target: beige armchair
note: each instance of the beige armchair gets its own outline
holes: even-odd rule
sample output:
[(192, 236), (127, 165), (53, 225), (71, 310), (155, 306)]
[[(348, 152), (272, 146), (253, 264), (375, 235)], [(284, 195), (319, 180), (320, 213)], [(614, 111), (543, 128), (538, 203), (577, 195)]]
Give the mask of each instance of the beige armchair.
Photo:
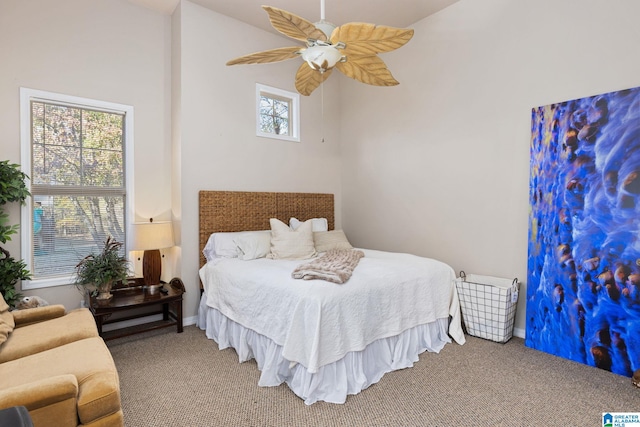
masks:
[(123, 426), (118, 374), (110, 352), (98, 334), (94, 319), (86, 308), (65, 313), (64, 306), (49, 306), (10, 312), (4, 299), (0, 298), (0, 394), (0, 409), (15, 406), (26, 406), (35, 426)]
[[(12, 311), (1, 312), (4, 299), (0, 303), (0, 330), (8, 330), (8, 328), (2, 328), (2, 323), (11, 324), (10, 315), (13, 319), (14, 329), (6, 334), (5, 341), (0, 347), (0, 363), (2, 363), (43, 351), (86, 338), (97, 337), (98, 334), (94, 319), (89, 311), (85, 309), (74, 310), (66, 313), (63, 305), (56, 305)], [(0, 335), (0, 343), (4, 337)]]

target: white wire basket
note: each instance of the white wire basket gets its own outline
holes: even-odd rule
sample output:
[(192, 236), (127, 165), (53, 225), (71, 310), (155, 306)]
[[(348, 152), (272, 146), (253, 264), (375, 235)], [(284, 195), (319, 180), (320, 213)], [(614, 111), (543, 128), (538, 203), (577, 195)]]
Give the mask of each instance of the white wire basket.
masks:
[(456, 285), (465, 327), (468, 334), (500, 343), (505, 343), (512, 338), (520, 282), (517, 278), (513, 279), (467, 274), (461, 270), (460, 277), (456, 278)]

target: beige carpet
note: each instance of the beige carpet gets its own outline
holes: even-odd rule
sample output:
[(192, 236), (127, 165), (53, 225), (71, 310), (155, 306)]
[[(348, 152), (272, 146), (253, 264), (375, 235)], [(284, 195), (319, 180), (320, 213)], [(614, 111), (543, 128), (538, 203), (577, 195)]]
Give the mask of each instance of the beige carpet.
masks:
[(284, 385), (273, 388), (257, 387), (259, 373), (254, 361), (239, 364), (234, 350), (219, 351), (215, 342), (207, 339), (203, 331), (194, 326), (188, 326), (181, 335), (167, 329), (108, 342), (120, 375), (125, 424), (132, 427), (197, 426), (602, 426), (602, 412), (640, 412), (640, 390), (631, 385), (631, 379), (526, 348), (522, 339), (514, 338), (505, 345), (468, 336), (466, 345), (448, 344), (439, 354), (424, 353), (412, 368), (386, 374), (378, 383), (338, 405), (320, 402), (308, 407)]

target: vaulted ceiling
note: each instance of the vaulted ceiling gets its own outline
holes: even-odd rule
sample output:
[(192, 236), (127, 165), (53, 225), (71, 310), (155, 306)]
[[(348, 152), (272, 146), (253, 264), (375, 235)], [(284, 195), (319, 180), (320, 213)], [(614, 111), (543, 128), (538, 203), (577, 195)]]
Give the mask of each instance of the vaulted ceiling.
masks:
[[(348, 22), (364, 22), (403, 28), (408, 27), (412, 24), (451, 5), (459, 0), (325, 0), (325, 20), (339, 26)], [(260, 8), (264, 4), (286, 10), (310, 21), (315, 22), (320, 20), (320, 0), (189, 0), (195, 3), (212, 10), (254, 26), (272, 32), (276, 31), (271, 27), (267, 14)], [(164, 14), (171, 14), (180, 0), (129, 0), (129, 1), (157, 11)]]

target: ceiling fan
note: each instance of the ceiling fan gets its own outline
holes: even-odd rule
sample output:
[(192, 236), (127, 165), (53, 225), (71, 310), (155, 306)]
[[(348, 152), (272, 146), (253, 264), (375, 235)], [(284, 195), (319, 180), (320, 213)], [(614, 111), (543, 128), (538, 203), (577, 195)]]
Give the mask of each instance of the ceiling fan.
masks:
[(399, 84), (391, 74), (383, 60), (376, 54), (394, 50), (406, 44), (412, 37), (414, 33), (413, 29), (403, 29), (366, 23), (351, 22), (338, 27), (324, 20), (324, 0), (321, 0), (321, 21), (313, 23), (284, 10), (269, 6), (261, 6), (268, 14), (272, 26), (281, 33), (296, 40), (306, 43), (305, 47), (299, 46), (279, 48), (250, 54), (228, 61), (226, 65), (264, 63), (277, 62), (299, 57), (305, 61), (298, 69), (295, 79), (295, 86), (298, 92), (308, 96), (323, 82), (328, 78), (335, 67), (345, 75), (366, 84), (381, 86), (393, 86)]

